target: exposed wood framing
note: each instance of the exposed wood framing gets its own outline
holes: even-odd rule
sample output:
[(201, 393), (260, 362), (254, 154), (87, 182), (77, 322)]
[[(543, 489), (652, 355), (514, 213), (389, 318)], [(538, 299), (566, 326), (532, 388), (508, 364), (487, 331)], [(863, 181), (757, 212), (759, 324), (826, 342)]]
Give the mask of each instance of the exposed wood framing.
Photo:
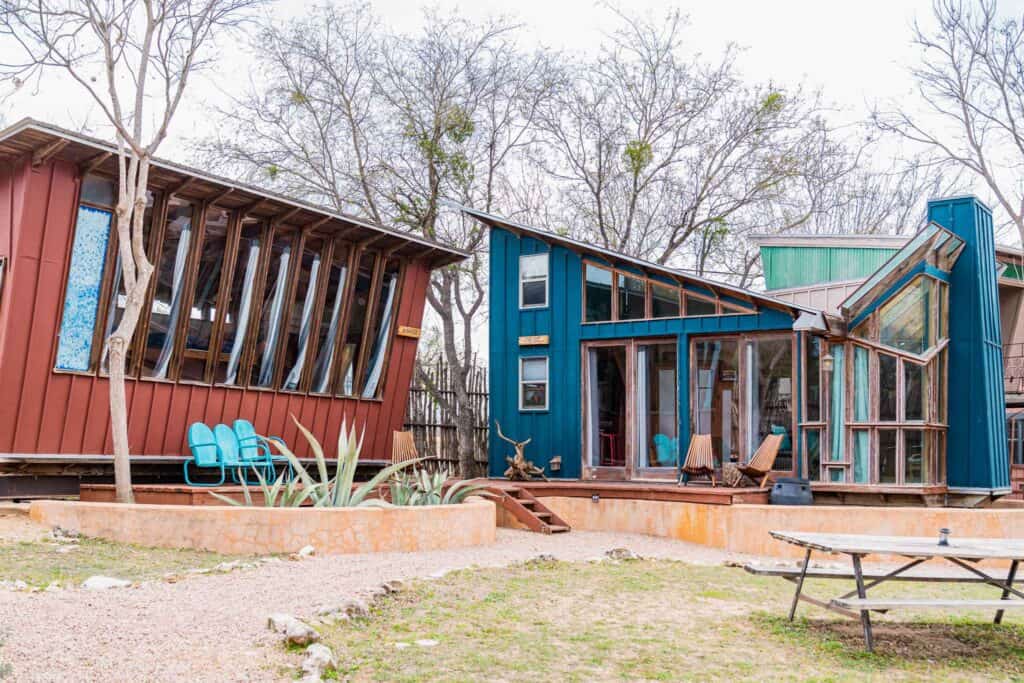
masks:
[(69, 140), (62, 138), (45, 145), (33, 151), (32, 158), (32, 166), (37, 167), (45, 163), (62, 150), (68, 145)]
[(82, 162), (79, 167), (80, 175), (84, 176), (93, 172), (114, 155), (110, 152), (101, 152)]

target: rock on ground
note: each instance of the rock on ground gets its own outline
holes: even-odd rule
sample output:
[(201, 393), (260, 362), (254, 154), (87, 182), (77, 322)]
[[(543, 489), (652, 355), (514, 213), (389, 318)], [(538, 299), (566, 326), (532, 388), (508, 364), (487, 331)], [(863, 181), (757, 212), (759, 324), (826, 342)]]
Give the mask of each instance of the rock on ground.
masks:
[(82, 587), (87, 590), (105, 590), (113, 588), (122, 588), (131, 586), (131, 581), (117, 578), (99, 575), (95, 575), (87, 579), (83, 582)]

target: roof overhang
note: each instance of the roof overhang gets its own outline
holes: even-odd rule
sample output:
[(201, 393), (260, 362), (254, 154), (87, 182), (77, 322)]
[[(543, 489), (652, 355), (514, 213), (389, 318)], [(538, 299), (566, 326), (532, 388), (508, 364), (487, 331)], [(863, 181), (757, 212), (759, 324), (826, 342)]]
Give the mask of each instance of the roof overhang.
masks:
[(804, 313), (819, 314), (819, 310), (798, 305), (757, 292), (725, 283), (698, 276), (688, 272), (634, 257), (542, 229), (521, 224), (506, 218), (461, 205), (455, 205), (460, 211), (488, 226), (503, 229), (518, 235), (525, 235), (546, 243), (558, 245), (579, 253), (596, 256), (615, 264), (625, 264), (638, 269), (643, 272), (656, 274), (681, 284), (688, 282), (708, 289), (718, 294), (723, 294), (745, 301), (787, 312), (796, 318)]
[[(154, 158), (151, 163), (150, 186), (155, 189), (198, 201), (214, 201), (218, 207), (230, 210), (242, 210), (248, 215), (302, 228), (309, 227), (326, 234), (340, 234), (352, 242), (369, 244), (392, 255), (423, 261), (433, 268), (453, 264), (468, 257), (469, 253), (432, 240), (383, 225), (365, 218), (350, 215), (159, 158)], [(24, 119), (0, 132), (0, 162), (27, 158), (35, 165), (58, 159), (77, 165), (81, 172), (95, 172), (116, 177), (118, 172), (117, 147), (112, 143), (31, 119)]]
[(939, 270), (946, 272), (951, 270), (962, 250), (964, 243), (962, 239), (933, 221), (916, 234), (840, 304), (840, 311), (847, 321), (853, 320), (882, 296), (897, 282), (925, 260)]

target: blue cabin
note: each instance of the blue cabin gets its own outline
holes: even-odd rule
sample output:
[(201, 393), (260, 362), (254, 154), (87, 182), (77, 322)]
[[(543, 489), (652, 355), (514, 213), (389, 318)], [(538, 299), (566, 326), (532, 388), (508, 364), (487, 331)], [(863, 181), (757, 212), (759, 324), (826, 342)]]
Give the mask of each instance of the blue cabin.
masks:
[[(959, 495), (975, 501), (1009, 492), (997, 262), (989, 209), (973, 197), (931, 201), (928, 226), (889, 253), (869, 276), (847, 286), (837, 306), (818, 307), (700, 277), (468, 208), (464, 212), (490, 228), (490, 416), (511, 439), (531, 439), (526, 456), (552, 478), (674, 482), (693, 435), (710, 435), (716, 466), (746, 463), (768, 435), (782, 435), (773, 474), (810, 478), (817, 493), (918, 496), (937, 503)], [(501, 477), (512, 448), (491, 429), (489, 475)]]

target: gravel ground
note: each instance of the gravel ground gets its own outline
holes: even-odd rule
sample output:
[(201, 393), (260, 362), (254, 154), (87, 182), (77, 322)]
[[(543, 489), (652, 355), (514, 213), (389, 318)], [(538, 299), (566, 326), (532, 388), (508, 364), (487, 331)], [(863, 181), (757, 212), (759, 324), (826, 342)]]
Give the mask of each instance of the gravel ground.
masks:
[(645, 557), (670, 558), (701, 564), (717, 564), (732, 558), (723, 552), (688, 543), (639, 535), (578, 531), (550, 536), (499, 528), (497, 542), (492, 546), (412, 554), (394, 553), (323, 557), (271, 563), (225, 574), (195, 576), (176, 583), (155, 582), (124, 589), (95, 592), (76, 589), (36, 593), (0, 591), (0, 663), (11, 665), (10, 681), (264, 681), (289, 680), (301, 657), (286, 652), (265, 626), (267, 614), (286, 611), (300, 617), (311, 616), (316, 607), (370, 592), (386, 580), (427, 577), (440, 571), (475, 566), (498, 566), (546, 553), (567, 561), (595, 558), (611, 548), (626, 547)]

